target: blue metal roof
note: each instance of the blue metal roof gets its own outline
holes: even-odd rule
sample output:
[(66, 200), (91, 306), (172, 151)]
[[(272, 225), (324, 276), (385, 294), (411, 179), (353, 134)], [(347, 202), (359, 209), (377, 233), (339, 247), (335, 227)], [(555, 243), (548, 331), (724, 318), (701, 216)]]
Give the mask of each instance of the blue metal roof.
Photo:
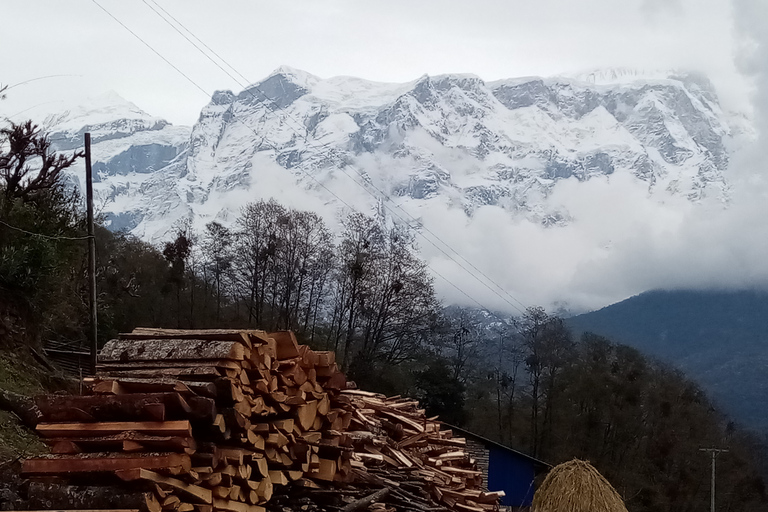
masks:
[(512, 453), (528, 460), (540, 469), (547, 471), (553, 467), (552, 465), (536, 458), (497, 442), (489, 439), (467, 430), (441, 421), (442, 424), (451, 429), (462, 433), (464, 436), (473, 438), (478, 441), (488, 446), (492, 446)]

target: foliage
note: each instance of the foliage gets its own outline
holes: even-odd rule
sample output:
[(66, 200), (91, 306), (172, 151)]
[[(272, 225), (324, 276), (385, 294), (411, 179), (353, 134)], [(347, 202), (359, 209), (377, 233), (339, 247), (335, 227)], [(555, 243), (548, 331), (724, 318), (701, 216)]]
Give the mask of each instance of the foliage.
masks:
[(51, 151), (51, 141), (30, 121), (20, 124), (10, 123), (9, 127), (0, 129), (0, 145), (7, 146), (7, 150), (0, 153), (0, 178), (3, 182), (3, 192), (5, 196), (5, 206), (10, 208), (13, 199), (19, 199), (25, 203), (38, 200), (59, 186), (62, 171), (70, 167), (84, 153), (78, 152), (71, 155), (57, 154)]
[(635, 347), (646, 353), (675, 363), (712, 393), (712, 398), (739, 421), (753, 428), (768, 428), (768, 416), (763, 408), (754, 406), (763, 399), (768, 389), (764, 368), (768, 355), (768, 331), (765, 320), (768, 316), (768, 292), (756, 290), (700, 290), (650, 291), (597, 311), (567, 319), (576, 333), (590, 331), (599, 333)]
[[(33, 319), (29, 324), (35, 327), (32, 339), (46, 332), (58, 321), (77, 317), (71, 298), (79, 295), (72, 287), (77, 280), (72, 278), (84, 249), (75, 243), (79, 238), (84, 246), (83, 232), (84, 224), (75, 192), (66, 190), (61, 183), (61, 173), (73, 163), (79, 154), (64, 156), (51, 154), (48, 138), (30, 122), (19, 125), (13, 124), (0, 130), (0, 290), (4, 299), (0, 307), (11, 310), (13, 316), (20, 315)], [(50, 308), (54, 304), (60, 304), (61, 308)]]
[[(738, 492), (723, 492), (720, 499), (730, 509), (761, 510), (768, 502), (753, 451), (756, 444), (747, 434), (738, 431), (714, 410), (702, 391), (678, 372), (646, 358), (636, 350), (589, 333), (584, 334), (578, 342), (572, 344), (563, 333), (557, 334), (562, 324), (558, 319), (544, 319), (537, 310), (530, 310), (520, 324), (520, 338), (525, 341), (527, 353), (525, 371), (528, 375), (524, 392), (518, 395), (500, 423), (492, 422), (495, 399), (493, 389), (480, 379), (474, 383), (474, 412), (466, 427), (498, 440), (512, 439), (515, 446), (525, 447), (547, 462), (558, 463), (575, 457), (591, 461), (625, 497), (629, 511), (676, 510), (697, 510), (705, 508), (709, 498), (709, 458), (698, 449), (703, 446), (729, 447), (731, 451), (719, 461), (719, 481), (722, 489), (742, 489)], [(555, 331), (540, 337), (541, 345), (533, 343), (535, 333), (548, 333), (547, 324)]]

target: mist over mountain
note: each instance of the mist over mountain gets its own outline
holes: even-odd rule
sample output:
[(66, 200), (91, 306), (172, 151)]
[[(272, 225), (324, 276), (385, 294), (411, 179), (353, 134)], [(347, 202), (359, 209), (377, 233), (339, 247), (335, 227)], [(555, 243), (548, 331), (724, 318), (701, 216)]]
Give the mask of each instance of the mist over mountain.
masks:
[[(492, 294), (456, 263), (453, 248), (521, 302), (578, 311), (606, 304), (652, 287), (666, 276), (631, 274), (606, 285), (605, 279), (635, 264), (634, 259), (688, 222), (726, 209), (735, 202), (729, 175), (730, 149), (751, 135), (748, 121), (721, 111), (716, 92), (704, 76), (688, 73), (603, 70), (575, 77), (523, 78), (486, 82), (473, 75), (424, 76), (406, 84), (377, 83), (350, 77), (321, 78), (285, 66), (239, 93), (217, 91), (192, 128), (172, 126), (115, 97), (89, 111), (73, 110), (48, 118), (46, 124), (60, 150), (74, 149), (85, 131), (92, 132), (97, 203), (110, 229), (129, 231), (152, 243), (168, 239), (185, 220), (200, 228), (210, 220), (230, 224), (245, 203), (273, 196), (286, 205), (317, 211), (333, 226), (343, 211), (354, 209), (411, 225), (425, 237), (417, 241), (430, 266), (489, 307), (509, 309), (509, 300)], [(437, 281), (438, 290), (451, 302), (465, 300), (446, 283)], [(703, 279), (716, 279), (719, 274), (708, 268)]]

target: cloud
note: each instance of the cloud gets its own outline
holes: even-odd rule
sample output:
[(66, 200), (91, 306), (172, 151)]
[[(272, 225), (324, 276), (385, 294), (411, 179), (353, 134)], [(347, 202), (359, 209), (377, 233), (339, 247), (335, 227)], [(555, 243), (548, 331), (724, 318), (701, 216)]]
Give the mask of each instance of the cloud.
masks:
[[(751, 79), (752, 91), (752, 103), (754, 110), (754, 117), (759, 136), (764, 140), (768, 132), (768, 3), (760, 0), (733, 0), (732, 5), (738, 44), (737, 49), (736, 62), (740, 71)], [(764, 147), (764, 144), (758, 143), (755, 147)]]
[(641, 9), (650, 19), (654, 19), (658, 16), (671, 15), (681, 15), (683, 12), (683, 7), (682, 0), (642, 0)]
[[(433, 203), (421, 212), (427, 228), (479, 268), (493, 282), (484, 287), (473, 275), (479, 272), (457, 264), (422, 239), (422, 249), (431, 266), (472, 297), (480, 299), (484, 306), (514, 312), (521, 305), (566, 306), (574, 312), (598, 308), (650, 289), (663, 288), (768, 288), (768, 234), (764, 221), (768, 216), (768, 195), (765, 188), (736, 190), (732, 205), (726, 208), (715, 198), (695, 205), (686, 199), (661, 192), (648, 196), (646, 184), (629, 175), (617, 173), (608, 178), (596, 178), (583, 183), (570, 178), (555, 186), (551, 201), (561, 203), (575, 218), (568, 226), (545, 228), (531, 221), (513, 217), (501, 208), (493, 206), (482, 207), (470, 218), (445, 203)], [(437, 288), (450, 302), (475, 303), (452, 285), (437, 278)]]

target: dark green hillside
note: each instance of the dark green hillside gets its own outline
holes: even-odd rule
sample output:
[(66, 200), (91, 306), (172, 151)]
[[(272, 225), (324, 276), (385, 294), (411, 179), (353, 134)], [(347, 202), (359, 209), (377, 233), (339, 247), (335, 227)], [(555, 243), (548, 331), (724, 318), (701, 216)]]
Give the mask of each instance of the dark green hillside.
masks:
[(768, 409), (765, 405), (768, 397), (768, 293), (759, 291), (650, 291), (594, 312), (570, 318), (568, 322), (576, 333), (591, 331), (630, 345), (673, 364), (702, 385), (723, 410), (745, 426), (758, 429), (768, 428)]

